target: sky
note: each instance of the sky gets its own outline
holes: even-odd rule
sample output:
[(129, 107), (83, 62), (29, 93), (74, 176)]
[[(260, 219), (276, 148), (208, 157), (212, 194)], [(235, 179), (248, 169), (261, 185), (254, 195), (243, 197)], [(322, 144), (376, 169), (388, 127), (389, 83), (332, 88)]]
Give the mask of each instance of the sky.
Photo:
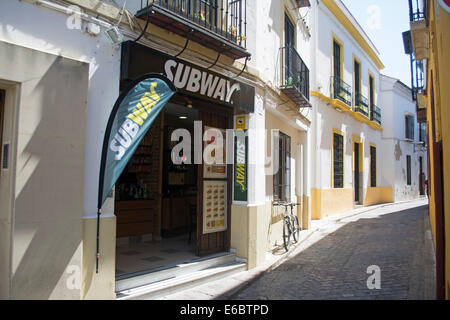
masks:
[(352, 14), (364, 30), (379, 51), (381, 60), (385, 67), (380, 73), (399, 79), (408, 86), (411, 86), (410, 63), (409, 56), (404, 53), (402, 33), (410, 29), (409, 22), (409, 9), (407, 0), (342, 0)]

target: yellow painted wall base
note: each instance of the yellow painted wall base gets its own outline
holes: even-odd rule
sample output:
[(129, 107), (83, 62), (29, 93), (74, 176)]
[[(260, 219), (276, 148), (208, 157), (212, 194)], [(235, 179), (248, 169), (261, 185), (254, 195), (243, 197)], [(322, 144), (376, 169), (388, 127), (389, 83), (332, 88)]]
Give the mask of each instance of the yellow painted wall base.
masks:
[(231, 247), (236, 249), (236, 256), (247, 259), (247, 268), (250, 269), (254, 268), (264, 262), (266, 251), (267, 223), (266, 218), (267, 216), (268, 204), (257, 206), (241, 206), (233, 205), (231, 211)]
[(301, 217), (299, 214), (299, 222), (302, 229), (302, 230), (306, 230), (310, 228), (310, 225), (311, 219), (309, 215), (309, 200), (310, 200), (308, 196), (299, 196), (297, 202), (302, 204), (301, 205)]
[(333, 189), (311, 189), (311, 219), (315, 220), (324, 218), (328, 216), (345, 212), (353, 209), (353, 189), (349, 188), (337, 188)]
[(369, 206), (382, 203), (386, 203), (393, 202), (393, 192), (392, 187), (374, 187), (372, 188), (367, 188), (365, 192), (364, 201), (364, 206)]
[(115, 217), (101, 218), (100, 225), (100, 245), (99, 274), (95, 271), (96, 263), (95, 255), (96, 253), (96, 235), (97, 219), (83, 219), (83, 240), (82, 273), (82, 282), (81, 299), (91, 300), (115, 299), (115, 270), (116, 248), (116, 217)]

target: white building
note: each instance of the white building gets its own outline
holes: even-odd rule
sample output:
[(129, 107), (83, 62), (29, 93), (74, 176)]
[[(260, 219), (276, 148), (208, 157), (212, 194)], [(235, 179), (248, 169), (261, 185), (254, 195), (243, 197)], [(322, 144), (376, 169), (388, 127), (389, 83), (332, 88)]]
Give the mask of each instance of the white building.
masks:
[(411, 89), (406, 85), (397, 79), (387, 76), (381, 74), (381, 81), (380, 100), (383, 107), (382, 114), (384, 129), (382, 136), (384, 155), (382, 171), (382, 182), (393, 187), (393, 200), (398, 201), (414, 199), (426, 193), (425, 182), (427, 169), (426, 136), (424, 125), (417, 122), (416, 113), (416, 104), (412, 99)]
[(312, 119), (312, 169), (311, 202), (312, 218), (317, 219), (353, 209), (357, 205), (367, 205), (392, 201), (391, 187), (381, 179), (381, 164), (382, 158), (381, 135), (385, 124), (381, 121), (379, 109), (384, 107), (379, 105), (380, 71), (384, 66), (380, 60), (377, 49), (345, 6), (341, 1), (326, 0), (319, 2), (313, 2), (313, 12), (314, 16), (312, 48), (313, 53), (311, 91), (313, 108)]
[[(197, 225), (193, 240), (189, 245), (190, 256), (235, 252), (236, 256), (245, 259), (244, 268), (252, 268), (264, 262), (266, 251), (282, 244), (282, 213), (272, 207), (273, 200), (284, 200), (302, 203), (297, 214), (303, 228), (307, 228), (310, 220), (309, 191), (309, 129), (311, 116), (309, 112), (310, 22), (301, 18), (312, 9), (298, 7), (298, 1), (233, 1), (222, 11), (225, 19), (241, 11), (241, 24), (231, 20), (228, 30), (205, 30), (202, 22), (219, 24), (218, 7), (197, 12), (184, 22), (196, 31), (190, 37), (164, 23), (158, 25), (156, 17), (174, 18), (173, 13), (182, 17), (188, 7), (161, 8), (166, 2), (153, 1), (152, 21), (147, 25), (145, 7), (142, 1), (57, 1), (12, 1), (0, 1), (0, 60), (8, 62), (0, 64), (0, 96), (5, 96), (2, 143), (1, 197), (0, 298), (19, 299), (115, 299), (117, 290), (125, 286), (119, 281), (146, 270), (151, 263), (149, 256), (162, 254), (161, 249), (174, 243), (167, 234), (180, 227), (189, 228), (190, 208), (194, 208)], [(97, 198), (101, 149), (107, 121), (116, 99), (129, 80), (147, 72), (167, 73), (166, 61), (174, 61), (230, 82), (237, 82), (245, 95), (238, 97), (246, 103), (233, 105), (198, 94), (192, 94), (181, 85), (185, 81), (174, 72), (171, 76), (180, 84), (179, 91), (154, 126), (151, 136), (156, 171), (137, 181), (151, 187), (154, 198), (129, 200), (125, 188), (137, 190), (123, 175), (116, 184), (115, 193), (103, 204), (99, 236), (100, 242), (99, 273), (95, 273)], [(196, 120), (203, 120), (203, 125), (226, 129), (236, 128), (235, 117), (245, 116), (246, 129), (260, 130), (249, 135), (246, 200), (233, 199), (233, 169), (229, 165), (220, 183), (227, 185), (226, 228), (205, 232), (206, 219), (203, 189), (209, 182), (203, 180), (203, 166), (184, 168), (187, 174), (171, 173), (164, 161), (167, 139), (159, 132), (179, 125), (191, 130)], [(285, 142), (274, 153), (282, 154), (277, 178), (266, 174), (264, 158), (271, 155), (271, 134), (266, 142), (264, 129), (279, 129)], [(116, 26), (124, 38), (121, 45), (114, 44), (104, 31)], [(132, 257), (128, 252), (136, 249), (135, 243), (148, 248)], [(165, 252), (162, 268), (174, 263)], [(181, 245), (173, 250), (183, 251), (186, 244)], [(133, 15), (140, 19), (140, 29)]]

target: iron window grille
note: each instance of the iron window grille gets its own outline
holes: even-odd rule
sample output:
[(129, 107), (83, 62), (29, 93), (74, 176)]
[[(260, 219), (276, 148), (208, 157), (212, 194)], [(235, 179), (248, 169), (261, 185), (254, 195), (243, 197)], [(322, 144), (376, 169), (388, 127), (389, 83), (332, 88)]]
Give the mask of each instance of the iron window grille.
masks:
[(343, 163), (344, 157), (343, 136), (337, 133), (334, 133), (333, 138), (333, 188), (343, 188), (344, 184), (343, 185), (344, 167)]
[(370, 146), (370, 183), (371, 187), (376, 187), (376, 167), (377, 163), (376, 158), (376, 147), (372, 146)]
[(290, 161), (291, 157), (291, 137), (279, 131), (278, 139), (279, 143), (277, 152), (279, 157), (279, 167), (278, 171), (274, 174), (273, 179), (273, 187), (274, 201), (290, 201), (291, 187), (291, 165)]

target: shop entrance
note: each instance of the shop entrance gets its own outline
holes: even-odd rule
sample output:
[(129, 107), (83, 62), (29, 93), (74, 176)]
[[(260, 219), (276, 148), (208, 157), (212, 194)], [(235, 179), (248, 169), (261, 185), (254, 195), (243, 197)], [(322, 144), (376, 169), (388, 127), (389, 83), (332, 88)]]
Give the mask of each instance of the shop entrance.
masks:
[[(219, 166), (211, 166), (192, 163), (196, 157), (202, 159), (203, 150), (194, 149), (195, 135), (195, 120), (201, 126), (203, 134), (209, 127), (224, 129), (230, 127), (231, 118), (227, 110), (199, 101), (189, 101), (179, 96), (174, 96), (155, 121), (140, 144), (115, 186), (115, 212), (117, 217), (116, 248), (116, 277), (126, 277), (135, 273), (140, 274), (190, 261), (202, 256), (228, 250), (229, 246), (229, 229), (227, 223), (230, 214), (231, 170), (227, 165)], [(172, 134), (177, 128), (189, 131), (191, 138), (191, 164), (174, 164), (171, 157), (173, 148), (181, 141), (171, 141)], [(194, 155), (195, 150), (201, 155)], [(213, 176), (207, 172), (215, 172)]]

